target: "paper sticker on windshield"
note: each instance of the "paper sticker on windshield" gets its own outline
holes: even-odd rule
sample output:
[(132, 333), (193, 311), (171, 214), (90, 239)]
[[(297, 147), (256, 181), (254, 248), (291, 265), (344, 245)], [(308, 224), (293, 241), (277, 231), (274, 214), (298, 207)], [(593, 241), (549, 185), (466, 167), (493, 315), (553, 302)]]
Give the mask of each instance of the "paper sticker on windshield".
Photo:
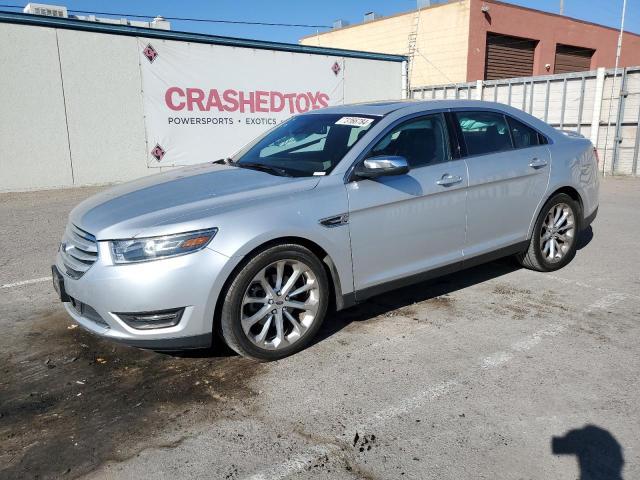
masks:
[(343, 117), (334, 123), (337, 125), (346, 125), (358, 127), (363, 127), (367, 126), (373, 122), (373, 119), (364, 117)]

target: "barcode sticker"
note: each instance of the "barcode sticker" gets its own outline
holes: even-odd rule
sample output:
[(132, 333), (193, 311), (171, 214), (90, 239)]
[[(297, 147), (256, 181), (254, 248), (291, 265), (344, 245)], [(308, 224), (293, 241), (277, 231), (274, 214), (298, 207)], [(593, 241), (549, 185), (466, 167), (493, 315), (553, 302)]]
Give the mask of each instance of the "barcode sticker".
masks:
[(359, 127), (363, 127), (368, 125), (372, 123), (374, 119), (363, 117), (343, 117), (334, 123), (337, 125), (346, 125)]

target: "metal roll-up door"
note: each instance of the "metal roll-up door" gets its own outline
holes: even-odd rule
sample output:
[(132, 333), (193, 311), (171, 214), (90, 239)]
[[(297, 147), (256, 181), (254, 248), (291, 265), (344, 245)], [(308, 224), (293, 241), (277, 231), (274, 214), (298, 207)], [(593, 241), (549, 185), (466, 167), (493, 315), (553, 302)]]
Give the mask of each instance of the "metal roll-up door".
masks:
[(594, 50), (586, 48), (558, 44), (556, 48), (554, 71), (556, 74), (590, 70), (591, 63), (591, 59), (594, 53)]
[(537, 42), (538, 41), (524, 38), (488, 33), (487, 38), (486, 50), (485, 79), (488, 80), (508, 78), (533, 76), (534, 53)]

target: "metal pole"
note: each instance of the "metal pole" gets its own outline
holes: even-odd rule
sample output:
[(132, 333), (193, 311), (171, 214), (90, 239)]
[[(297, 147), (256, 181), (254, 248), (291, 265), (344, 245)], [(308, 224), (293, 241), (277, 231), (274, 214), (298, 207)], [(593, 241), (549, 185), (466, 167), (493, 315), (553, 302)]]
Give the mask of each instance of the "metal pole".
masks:
[(594, 99), (590, 135), (590, 139), (594, 147), (598, 148), (599, 143), (600, 125), (602, 109), (602, 103), (604, 95), (604, 87), (606, 72), (604, 67), (598, 67), (596, 75), (596, 82), (594, 95)]
[[(607, 119), (607, 125), (605, 137), (605, 142), (603, 158), (603, 175), (606, 174), (605, 168), (606, 158), (606, 154), (608, 143), (608, 135), (611, 122), (611, 113), (613, 101), (614, 87), (619, 65), (619, 60), (621, 52), (624, 29), (624, 23), (626, 11), (626, 5), (627, 1), (623, 0), (621, 23), (617, 46), (615, 66), (610, 95), (609, 109)], [(613, 170), (613, 164), (612, 166), (612, 172)]]
[(620, 93), (619, 92), (618, 110), (616, 119), (616, 123), (614, 135), (614, 142), (611, 169), (611, 174), (615, 174), (615, 167), (620, 151), (620, 145), (622, 141), (622, 125), (624, 118), (625, 103), (627, 95), (626, 89), (627, 79), (627, 68), (623, 68)]
[(546, 85), (545, 103), (544, 112), (544, 121), (547, 122), (548, 120), (549, 101), (550, 91), (550, 80), (547, 80)]
[(582, 124), (582, 120), (584, 101), (585, 86), (586, 80), (585, 76), (583, 75), (581, 79), (580, 101), (579, 104), (577, 124), (577, 133), (581, 133)]
[(640, 106), (638, 112), (638, 116), (635, 142), (633, 158), (632, 167), (632, 174), (638, 175), (638, 157), (640, 149)]
[(560, 15), (564, 15), (564, 0), (560, 0)]
[(529, 112), (531, 115), (533, 111), (534, 93), (534, 82), (532, 79), (531, 84), (530, 93), (529, 108)]
[(406, 59), (402, 63), (402, 93), (401, 92), (402, 99), (407, 99), (412, 97), (411, 87), (408, 72), (409, 67)]
[(567, 86), (567, 78), (565, 77), (563, 81), (562, 101), (561, 106), (561, 110), (560, 127), (561, 131), (564, 127), (565, 113), (566, 106)]

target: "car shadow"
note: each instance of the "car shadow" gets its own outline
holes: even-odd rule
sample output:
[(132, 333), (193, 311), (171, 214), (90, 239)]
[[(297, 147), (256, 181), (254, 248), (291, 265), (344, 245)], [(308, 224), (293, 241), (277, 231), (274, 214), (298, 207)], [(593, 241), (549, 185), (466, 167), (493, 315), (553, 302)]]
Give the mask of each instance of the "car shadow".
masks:
[[(522, 268), (513, 257), (506, 257), (491, 262), (473, 267), (451, 274), (395, 290), (379, 295), (348, 309), (334, 313), (328, 317), (312, 343), (316, 344), (328, 338), (352, 323), (365, 321), (415, 303), (422, 302), (458, 291), (468, 287), (494, 279), (513, 272)], [(579, 234), (576, 248), (581, 249), (590, 243), (593, 238), (593, 230), (590, 226)]]
[(586, 425), (582, 428), (570, 430), (560, 437), (552, 436), (551, 445), (552, 453), (556, 455), (576, 455), (580, 471), (580, 480), (622, 480), (622, 471), (624, 464), (623, 449), (621, 445), (609, 431), (594, 425)]
[(327, 318), (314, 340), (314, 344), (323, 341), (354, 322), (364, 322), (406, 306), (446, 295), (454, 292), (507, 274), (522, 268), (513, 258), (505, 258), (467, 269), (451, 274), (391, 291), (371, 298), (366, 301), (348, 309), (337, 312)]
[[(434, 279), (391, 291), (377, 296), (348, 309), (328, 314), (321, 329), (310, 345), (314, 345), (330, 337), (354, 322), (363, 322), (415, 303), (422, 302), (454, 292), (513, 272), (522, 268), (512, 256), (497, 260)], [(211, 348), (170, 352), (157, 352), (185, 358), (222, 357), (237, 356), (235, 352), (225, 345), (222, 340), (214, 336), (213, 344)], [(581, 249), (590, 243), (593, 238), (593, 230), (590, 226), (579, 234), (577, 248)]]
[(584, 230), (580, 233), (578, 237), (576, 246), (577, 250), (581, 250), (591, 242), (593, 238), (593, 230), (591, 225)]

